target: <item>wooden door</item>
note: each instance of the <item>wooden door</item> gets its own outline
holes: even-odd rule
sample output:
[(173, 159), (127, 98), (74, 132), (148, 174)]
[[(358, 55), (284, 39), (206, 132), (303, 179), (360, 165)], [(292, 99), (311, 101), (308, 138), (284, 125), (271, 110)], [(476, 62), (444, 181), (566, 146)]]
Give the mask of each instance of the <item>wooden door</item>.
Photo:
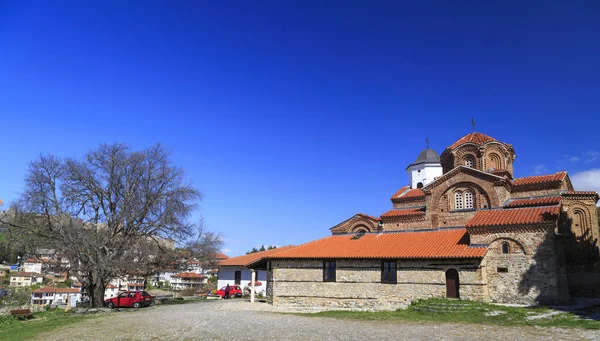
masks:
[(459, 292), (459, 275), (457, 270), (455, 269), (449, 269), (446, 273), (446, 294), (447, 298), (458, 298), (460, 297)]

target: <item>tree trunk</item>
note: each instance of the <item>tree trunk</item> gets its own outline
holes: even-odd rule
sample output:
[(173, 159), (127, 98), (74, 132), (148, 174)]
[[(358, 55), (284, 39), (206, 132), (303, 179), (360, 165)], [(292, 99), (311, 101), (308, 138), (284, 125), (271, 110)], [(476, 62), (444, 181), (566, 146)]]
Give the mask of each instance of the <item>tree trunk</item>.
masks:
[(92, 305), (92, 307), (103, 307), (104, 303), (104, 286), (102, 282), (103, 281), (99, 281), (95, 283), (93, 300), (92, 302), (92, 297), (90, 297), (90, 302)]

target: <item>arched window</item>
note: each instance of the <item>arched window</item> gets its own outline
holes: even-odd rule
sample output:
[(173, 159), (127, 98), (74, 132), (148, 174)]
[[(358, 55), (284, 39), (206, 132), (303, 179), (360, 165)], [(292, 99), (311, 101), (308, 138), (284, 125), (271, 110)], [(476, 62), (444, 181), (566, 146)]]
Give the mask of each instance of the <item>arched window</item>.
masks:
[(464, 208), (463, 203), (463, 199), (462, 192), (458, 191), (456, 192), (455, 193), (455, 209), (458, 210), (462, 209)]
[(469, 167), (473, 167), (474, 165), (474, 161), (472, 157), (471, 156), (467, 156), (465, 159), (465, 166)]
[(509, 254), (510, 252), (510, 248), (508, 243), (506, 242), (502, 242), (501, 246), (502, 250), (502, 253), (505, 254)]
[(501, 163), (501, 159), (499, 155), (495, 153), (491, 153), (490, 155), (489, 153), (488, 169), (495, 169), (504, 168)]
[(464, 208), (467, 209), (471, 209), (474, 207), (473, 202), (473, 193), (470, 191), (465, 191), (464, 194)]
[(423, 183), (422, 182), (418, 182), (420, 183), (417, 183), (417, 188), (419, 189), (423, 187)]

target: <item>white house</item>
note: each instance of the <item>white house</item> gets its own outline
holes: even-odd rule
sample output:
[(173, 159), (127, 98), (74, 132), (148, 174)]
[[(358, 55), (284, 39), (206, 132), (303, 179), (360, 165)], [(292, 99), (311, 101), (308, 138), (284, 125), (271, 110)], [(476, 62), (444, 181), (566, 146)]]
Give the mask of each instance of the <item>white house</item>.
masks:
[(43, 275), (39, 273), (25, 272), (19, 272), (15, 273), (9, 273), (10, 279), (10, 286), (17, 287), (29, 287), (36, 284), (41, 284), (43, 281)]
[(42, 273), (42, 262), (32, 258), (24, 260), (22, 268), (23, 268), (23, 272), (39, 273)]
[(109, 284), (106, 285), (105, 289), (104, 298), (107, 299), (112, 298), (117, 296), (119, 292), (118, 287), (109, 283)]
[(166, 285), (168, 281), (169, 286), (172, 281), (172, 276), (176, 274), (180, 273), (180, 271), (176, 269), (158, 269), (153, 275), (151, 279), (152, 286), (159, 287)]
[(113, 278), (109, 283), (114, 286), (118, 288), (118, 291), (140, 291), (144, 290), (145, 282), (144, 278), (135, 276), (126, 276), (124, 277)]
[(186, 271), (189, 272), (193, 273), (202, 274), (203, 269), (202, 268), (202, 264), (200, 261), (194, 260), (188, 260), (186, 264)]
[(145, 279), (140, 277), (128, 277), (127, 280), (127, 290), (130, 291), (143, 291), (145, 287)]
[(206, 277), (196, 273), (185, 272), (177, 274), (171, 276), (172, 280), (171, 284), (172, 288), (176, 291), (200, 287)]
[(31, 305), (39, 305), (66, 304), (72, 300), (76, 302), (81, 301), (81, 293), (78, 289), (70, 288), (41, 287), (43, 288), (32, 291), (31, 296)]
[[(278, 248), (244, 255), (227, 259), (220, 261), (218, 269), (218, 288), (225, 287), (227, 284), (232, 285), (238, 285), (243, 288), (251, 285), (251, 271), (247, 266), (263, 258), (292, 248), (294, 246), (285, 246)], [(266, 294), (267, 280), (266, 271), (260, 270), (256, 270), (255, 285), (255, 290), (257, 294), (259, 293)]]

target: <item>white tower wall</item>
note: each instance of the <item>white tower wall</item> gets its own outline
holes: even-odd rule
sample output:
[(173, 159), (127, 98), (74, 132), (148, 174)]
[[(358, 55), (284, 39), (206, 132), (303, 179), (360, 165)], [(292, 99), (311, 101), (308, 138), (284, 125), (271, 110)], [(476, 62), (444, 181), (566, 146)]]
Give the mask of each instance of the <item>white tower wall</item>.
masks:
[(423, 164), (411, 165), (407, 170), (409, 174), (410, 184), (412, 189), (419, 188), (418, 185), (420, 182), (424, 186), (431, 182), (436, 178), (443, 175), (443, 170), (442, 166), (438, 163), (421, 163)]

